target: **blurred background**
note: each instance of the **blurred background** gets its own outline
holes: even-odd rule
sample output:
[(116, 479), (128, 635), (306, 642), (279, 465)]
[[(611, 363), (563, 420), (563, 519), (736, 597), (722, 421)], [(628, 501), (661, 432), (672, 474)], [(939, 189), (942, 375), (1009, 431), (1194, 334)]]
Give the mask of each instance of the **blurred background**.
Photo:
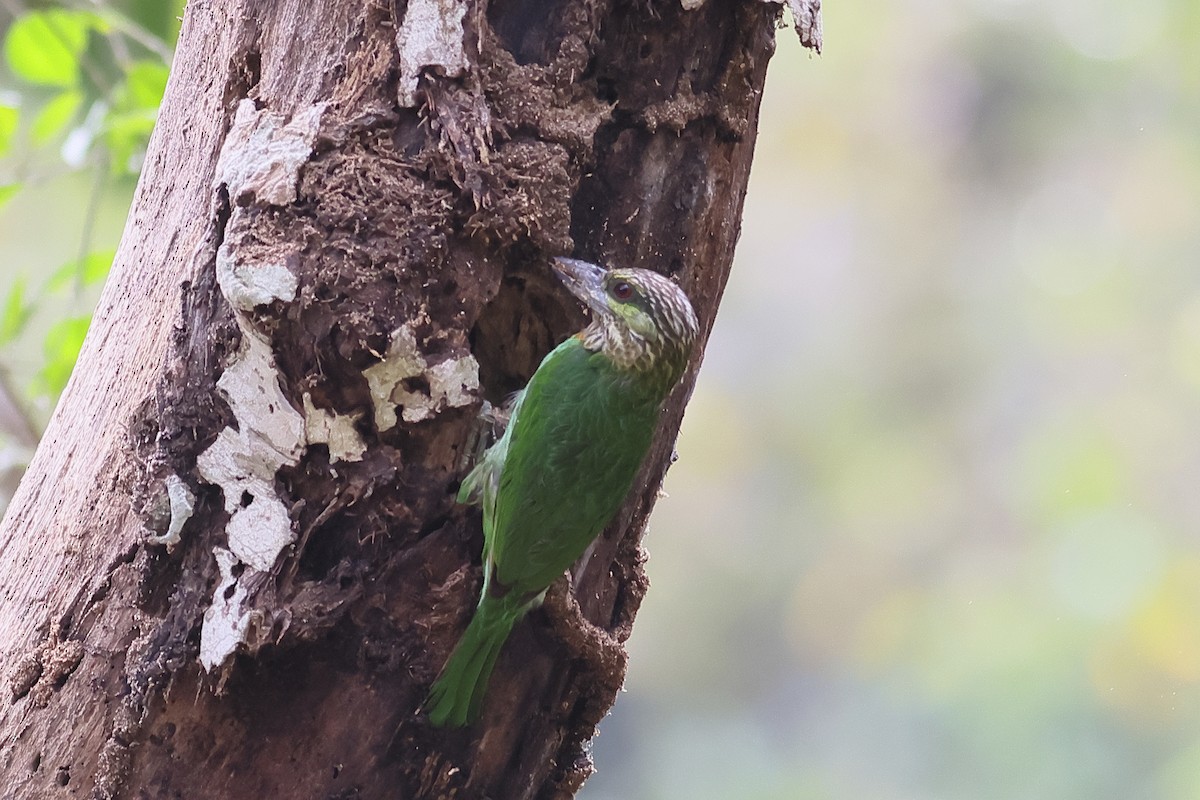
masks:
[(579, 796), (585, 800), (985, 800), (1200, 799), (1200, 5), (1191, 0), (1085, 2), (1081, 0), (824, 3), (825, 53), (811, 58), (790, 31), (781, 31), (768, 82), (737, 258), (665, 487), (646, 540), (652, 586), (634, 628), (627, 688), (594, 744), (598, 772)]
[[(784, 30), (769, 77), (738, 257), (678, 446), (680, 454), (647, 535), (652, 585), (634, 630), (627, 687), (593, 747), (598, 770), (581, 800), (955, 800), (959, 798), (1191, 800), (1200, 796), (1200, 403), (1200, 7), (1190, 0), (889, 1), (825, 4), (825, 55), (812, 57)], [(85, 48), (112, 39), (109, 73), (48, 76), (12, 55), (10, 26), (0, 90), (0, 271), (0, 360), (6, 385), (43, 425), (70, 363), (124, 219), (138, 165), (137, 137), (153, 117), (159, 43), (173, 41), (180, 4), (148, 0), (86, 7)], [(0, 458), (18, 465), (28, 445), (9, 428)]]
[(117, 246), (161, 98), (184, 4), (183, 0), (0, 0), (0, 35), (4, 54), (0, 62), (0, 508), (6, 505), (71, 372)]

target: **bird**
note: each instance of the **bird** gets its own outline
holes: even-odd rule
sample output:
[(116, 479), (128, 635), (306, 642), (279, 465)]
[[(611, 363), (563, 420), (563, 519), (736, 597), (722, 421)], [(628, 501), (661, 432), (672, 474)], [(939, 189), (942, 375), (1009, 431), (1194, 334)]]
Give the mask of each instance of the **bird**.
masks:
[(649, 269), (606, 268), (577, 258), (555, 257), (551, 266), (569, 291), (591, 311), (591, 323), (545, 355), (526, 386), (514, 399), (507, 428), (462, 481), (457, 502), (481, 506), (483, 533), (483, 586), (471, 620), (431, 688), (422, 707), (435, 727), (463, 727), (478, 720), (490, 676), (502, 647), (517, 622), (542, 602), (549, 587), (582, 556), (622, 505), (648, 451), (667, 396), (684, 374), (700, 328), (688, 295), (670, 279)]

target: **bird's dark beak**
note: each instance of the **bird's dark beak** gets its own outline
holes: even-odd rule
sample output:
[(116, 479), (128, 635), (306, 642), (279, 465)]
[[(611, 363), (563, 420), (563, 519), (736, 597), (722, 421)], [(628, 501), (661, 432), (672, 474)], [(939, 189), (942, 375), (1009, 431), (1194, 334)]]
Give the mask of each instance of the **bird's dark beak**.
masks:
[(556, 257), (552, 263), (553, 269), (569, 290), (595, 313), (609, 313), (609, 307), (603, 283), (607, 270), (597, 265), (584, 261), (570, 258)]

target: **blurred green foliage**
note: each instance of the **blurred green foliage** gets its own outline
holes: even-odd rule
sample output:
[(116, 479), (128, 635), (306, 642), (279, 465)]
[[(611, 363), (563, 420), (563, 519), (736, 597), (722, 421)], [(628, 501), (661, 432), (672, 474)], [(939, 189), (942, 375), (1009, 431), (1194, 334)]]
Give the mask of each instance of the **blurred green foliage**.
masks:
[[(110, 267), (119, 230), (98, 222), (107, 208), (127, 206), (166, 83), (176, 21), (163, 15), (163, 6), (182, 12), (182, 3), (86, 3), (43, 6), (4, 5), (0, 12), (0, 33), (3, 37), (3, 68), (0, 72), (0, 204), (14, 210), (0, 218), (3, 299), (0, 303), (0, 389), (31, 417), (33, 428), (39, 429), (66, 382), (83, 341), (98, 290)], [(34, 237), (25, 248), (14, 228), (22, 228), (38, 237), (51, 237), (52, 246)], [(74, 214), (60, 214), (64, 203)], [(58, 263), (45, 260), (52, 253)]]
[(76, 86), (80, 78), (80, 58), (87, 43), (89, 32), (96, 24), (96, 18), (89, 13), (59, 9), (41, 11), (29, 11), (18, 16), (8, 29), (4, 42), (4, 49), (7, 65), (14, 76), (28, 83), (59, 88)]
[[(771, 69), (738, 256), (666, 488), (647, 539), (652, 586), (634, 630), (628, 685), (595, 745), (599, 771), (580, 794), (584, 800), (948, 800), (964, 798), (1189, 800), (1200, 795), (1200, 369), (1200, 7), (1187, 0), (1085, 3), (1080, 0), (928, 0), (915, 3), (825, 4), (825, 55), (811, 58), (785, 30)], [(4, 21), (6, 71), (0, 77), (0, 362), (29, 394), (40, 421), (64, 379), (119, 233), (161, 85), (180, 4), (141, 0), (51, 11), (10, 44), (14, 20)], [(55, 64), (12, 60), (25, 40), (57, 31)]]

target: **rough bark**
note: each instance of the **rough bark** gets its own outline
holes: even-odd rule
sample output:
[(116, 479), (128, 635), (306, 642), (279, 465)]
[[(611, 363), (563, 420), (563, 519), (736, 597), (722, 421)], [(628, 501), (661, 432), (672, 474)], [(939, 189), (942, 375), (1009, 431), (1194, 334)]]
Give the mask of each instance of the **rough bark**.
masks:
[[(480, 519), (452, 501), (460, 478), (486, 432), (477, 421), (480, 405), (522, 386), (546, 350), (583, 320), (546, 268), (548, 255), (570, 253), (601, 262), (652, 268), (679, 278), (708, 331), (732, 259), (778, 7), (750, 0), (711, 0), (688, 12), (675, 3), (394, 0), (390, 2), (197, 0), (189, 5), (168, 91), (117, 261), (76, 371), (0, 532), (0, 631), (8, 690), (0, 700), (3, 797), (291, 798), (562, 797), (573, 795), (591, 771), (586, 746), (622, 684), (626, 636), (646, 588), (639, 539), (669, 458), (696, 364), (669, 403), (660, 434), (627, 505), (576, 572), (574, 597), (560, 584), (545, 609), (519, 625), (500, 660), (480, 724), (460, 732), (431, 729), (416, 710), (465, 623), (479, 586)], [(418, 25), (420, 18), (454, 21), (463, 7), (461, 28)]]

